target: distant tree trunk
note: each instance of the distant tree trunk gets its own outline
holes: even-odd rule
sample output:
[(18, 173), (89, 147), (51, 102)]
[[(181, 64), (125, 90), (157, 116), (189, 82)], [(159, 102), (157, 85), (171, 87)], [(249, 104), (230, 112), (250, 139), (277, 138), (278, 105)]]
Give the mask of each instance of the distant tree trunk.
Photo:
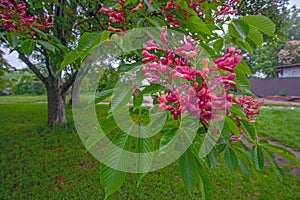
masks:
[(67, 120), (66, 121), (65, 101), (65, 93), (63, 90), (63, 84), (60, 76), (56, 76), (58, 77), (47, 78), (46, 85), (48, 101), (48, 124), (53, 125), (51, 124), (61, 125), (65, 124)]
[(69, 88), (71, 87), (75, 80), (77, 75), (78, 71), (74, 72), (65, 82), (63, 82), (61, 73), (55, 76), (56, 70), (57, 68), (54, 66), (52, 70), (49, 65), (46, 65), (47, 71), (48, 69), (49, 76), (45, 77), (39, 70), (23, 53), (19, 52), (19, 57), (23, 62), (27, 64), (27, 65), (45, 85), (47, 91), (48, 105), (48, 124), (50, 125), (54, 124), (58, 125), (62, 125), (66, 123), (67, 121), (66, 117), (65, 104), (65, 100), (66, 94)]

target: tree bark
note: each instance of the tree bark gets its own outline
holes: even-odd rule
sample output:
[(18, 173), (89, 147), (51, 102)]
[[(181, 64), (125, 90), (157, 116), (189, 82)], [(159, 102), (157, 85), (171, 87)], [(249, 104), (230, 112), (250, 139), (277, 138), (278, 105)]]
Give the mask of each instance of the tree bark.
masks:
[(60, 76), (55, 76), (57, 77), (47, 78), (46, 86), (48, 101), (48, 124), (51, 125), (55, 124), (56, 125), (61, 125), (65, 124), (67, 120), (66, 121), (65, 101), (65, 92), (63, 92), (62, 87), (63, 89), (63, 84)]

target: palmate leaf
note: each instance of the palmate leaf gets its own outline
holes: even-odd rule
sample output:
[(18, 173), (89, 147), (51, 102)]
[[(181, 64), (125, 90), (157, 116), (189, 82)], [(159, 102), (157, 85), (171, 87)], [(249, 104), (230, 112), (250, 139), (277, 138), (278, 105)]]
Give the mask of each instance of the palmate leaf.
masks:
[(185, 26), (191, 29), (192, 29), (193, 32), (196, 32), (204, 34), (211, 34), (211, 32), (209, 28), (207, 26), (202, 20), (202, 19), (197, 16), (190, 16), (192, 17), (188, 17), (185, 23)]
[(300, 161), (298, 159), (292, 152), (287, 149), (286, 149), (283, 147), (267, 143), (262, 143), (261, 146), (270, 151), (278, 154), (282, 156), (290, 161), (294, 164), (296, 165), (300, 165)]
[(216, 148), (214, 148), (208, 153), (207, 157), (206, 157), (210, 168), (211, 168), (215, 167), (217, 163), (218, 157), (217, 153)]
[(255, 126), (247, 119), (242, 119), (240, 122), (244, 131), (245, 131), (245, 133), (249, 139), (254, 140), (252, 141), (256, 143), (257, 141), (258, 143), (257, 132)]
[(166, 87), (160, 84), (152, 83), (150, 84), (152, 85), (146, 86), (142, 91), (143, 96), (145, 94), (151, 94), (157, 92), (159, 90), (164, 90), (165, 88)]
[(37, 43), (38, 43), (44, 47), (46, 49), (52, 52), (53, 53), (55, 53), (55, 49), (56, 49), (54, 45), (48, 42), (40, 40), (38, 40)]
[(252, 42), (256, 44), (260, 47), (262, 47), (263, 41), (263, 36), (258, 30), (253, 27), (251, 27), (247, 36)]
[(75, 51), (70, 51), (65, 57), (61, 64), (60, 69), (58, 70), (59, 72), (65, 68), (67, 66), (79, 58), (80, 58), (79, 53), (78, 55), (77, 51), (73, 50)]
[(213, 44), (213, 48), (218, 52), (220, 52), (222, 50), (224, 41), (221, 37), (220, 39), (217, 39)]
[(168, 151), (165, 149), (172, 148), (173, 148), (176, 143), (178, 136), (178, 132), (176, 128), (172, 128), (174, 129), (169, 130), (163, 134), (162, 139), (161, 137), (159, 150), (162, 154), (165, 150)]
[(83, 59), (96, 47), (102, 43), (104, 41), (109, 38), (111, 32), (105, 31), (101, 32), (97, 32), (89, 33), (87, 32), (83, 34), (80, 38), (78, 42), (78, 46), (76, 50), (79, 56)]
[(198, 172), (200, 176), (201, 184), (201, 190), (203, 197), (203, 199), (208, 200), (212, 199), (212, 183), (211, 185), (210, 179), (201, 161), (197, 160), (197, 164)]
[(249, 32), (249, 26), (245, 21), (239, 20), (234, 20), (230, 25), (229, 29), (230, 33), (233, 37), (238, 38), (246, 39)]
[(255, 166), (258, 171), (261, 171), (264, 166), (264, 157), (261, 149), (260, 146), (256, 145), (257, 146), (253, 146), (251, 154), (252, 156), (253, 161)]
[(263, 151), (266, 157), (270, 163), (275, 169), (278, 179), (282, 182), (283, 180), (284, 174), (281, 168), (279, 168), (278, 164), (276, 162), (275, 156), (268, 150), (264, 148), (262, 148)]
[[(123, 172), (126, 170), (127, 166), (128, 159), (126, 151), (129, 151), (132, 138), (133, 137), (127, 134), (128, 133), (120, 132), (119, 134), (115, 136), (111, 143), (105, 151), (103, 159), (103, 163), (101, 163), (101, 169), (100, 174), (101, 184), (104, 186), (105, 190), (105, 199), (120, 188), (123, 183), (125, 179), (126, 172)], [(122, 171), (117, 170), (117, 169), (121, 169)]]
[(235, 69), (236, 70), (242, 71), (243, 73), (251, 76), (252, 74), (251, 70), (250, 69), (250, 68), (245, 61), (241, 61), (237, 66)]
[(242, 143), (241, 141), (234, 143), (234, 151), (236, 155), (238, 158), (238, 164), (243, 174), (244, 174), (248, 176), (250, 175), (250, 172), (252, 172), (253, 167), (253, 162), (251, 154), (249, 148)]
[(20, 51), (27, 56), (31, 55), (31, 54), (35, 48), (35, 42), (34, 42), (30, 40), (27, 40), (23, 42), (21, 48), (20, 46)]
[(134, 93), (133, 98), (133, 105), (136, 107), (138, 107), (142, 105), (143, 101), (143, 96), (142, 92), (138, 89), (136, 89), (136, 92), (138, 96), (137, 97)]
[(243, 94), (248, 95), (252, 95), (252, 92), (250, 90), (250, 84), (248, 79), (245, 74), (245, 72), (244, 72), (239, 69), (235, 69), (236, 77), (234, 80), (236, 82), (236, 86)]
[(182, 177), (185, 187), (190, 194), (197, 183), (199, 179), (198, 178), (198, 171), (197, 173), (198, 168), (197, 165), (196, 160), (190, 148), (180, 157), (179, 163), (180, 167), (181, 178)]
[(276, 36), (274, 35), (275, 29), (275, 25), (268, 17), (261, 15), (249, 15), (251, 16), (246, 16), (242, 18), (239, 19), (246, 22), (251, 26), (249, 27), (254, 27), (258, 30), (267, 35), (272, 37)]
[(138, 138), (136, 146), (136, 153), (140, 153), (137, 157), (137, 171), (140, 172), (144, 172), (142, 173), (138, 173), (137, 176), (137, 186), (139, 186), (141, 181), (149, 170), (151, 169), (151, 166), (153, 157), (153, 153), (151, 153), (153, 150), (153, 139), (150, 137), (146, 138)]
[(235, 153), (234, 152), (231, 148), (227, 147), (225, 151), (225, 161), (229, 168), (230, 168), (231, 172), (235, 172), (238, 166), (238, 159)]
[(10, 46), (13, 48), (17, 47), (17, 46), (19, 43), (19, 39), (16, 34), (17, 33), (11, 32), (7, 35), (7, 39), (8, 41)]

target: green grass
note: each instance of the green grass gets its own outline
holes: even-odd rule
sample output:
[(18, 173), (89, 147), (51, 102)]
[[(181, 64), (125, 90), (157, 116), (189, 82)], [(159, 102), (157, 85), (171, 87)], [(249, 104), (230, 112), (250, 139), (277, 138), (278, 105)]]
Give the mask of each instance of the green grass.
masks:
[(300, 110), (278, 109), (274, 108), (261, 109), (261, 114), (257, 116), (257, 120), (256, 125), (259, 135), (266, 136), (271, 139), (276, 140), (296, 149), (300, 150)]
[(45, 95), (38, 95), (34, 96), (26, 95), (13, 95), (9, 96), (0, 96), (0, 102), (11, 103), (20, 103), (37, 102), (47, 102), (47, 96)]
[[(87, 153), (76, 132), (72, 122), (70, 107), (67, 111), (69, 122), (66, 126), (49, 128), (46, 124), (47, 113), (45, 104), (22, 103), (24, 104), (0, 104), (0, 199), (104, 199), (104, 190), (100, 183), (100, 163)], [(279, 182), (274, 172), (270, 167), (266, 167), (261, 174), (257, 175), (253, 178), (245, 177), (239, 172), (232, 174), (221, 160), (217, 167), (210, 170), (214, 190), (213, 199), (261, 199), (265, 200), (272, 199), (300, 199), (300, 178), (289, 173), (289, 166), (283, 167), (286, 174), (283, 184)], [(175, 163), (159, 171), (149, 173), (142, 182), (139, 188), (136, 187), (136, 181), (134, 173), (127, 175), (125, 182), (120, 190), (111, 196), (111, 199), (199, 199), (201, 195), (199, 186), (190, 196), (184, 189), (179, 173), (178, 163)], [(99, 119), (105, 119), (104, 114), (107, 110), (107, 106), (102, 105), (97, 107)], [(271, 110), (263, 110), (261, 118), (269, 115)], [(290, 118), (291, 123), (300, 123), (294, 118)], [(294, 143), (300, 143), (298, 136)], [(280, 115), (277, 110), (273, 115)]]
[(288, 104), (274, 103), (265, 103), (261, 106), (275, 107), (273, 106), (277, 107), (275, 106), (286, 107), (292, 107), (299, 108), (300, 106), (300, 104)]

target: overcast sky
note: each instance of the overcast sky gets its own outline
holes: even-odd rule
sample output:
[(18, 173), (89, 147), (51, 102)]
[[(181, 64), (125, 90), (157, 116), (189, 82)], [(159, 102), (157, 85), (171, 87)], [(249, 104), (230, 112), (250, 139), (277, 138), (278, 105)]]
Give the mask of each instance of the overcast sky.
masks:
[[(6, 55), (4, 56), (12, 66), (18, 68), (23, 68), (27, 66), (24, 63), (18, 59), (18, 54), (15, 52), (10, 53), (12, 54), (7, 54), (10, 52), (6, 51)], [(294, 6), (292, 5), (296, 5), (299, 9), (300, 7), (300, 0), (290, 0), (290, 3), (289, 7)]]

